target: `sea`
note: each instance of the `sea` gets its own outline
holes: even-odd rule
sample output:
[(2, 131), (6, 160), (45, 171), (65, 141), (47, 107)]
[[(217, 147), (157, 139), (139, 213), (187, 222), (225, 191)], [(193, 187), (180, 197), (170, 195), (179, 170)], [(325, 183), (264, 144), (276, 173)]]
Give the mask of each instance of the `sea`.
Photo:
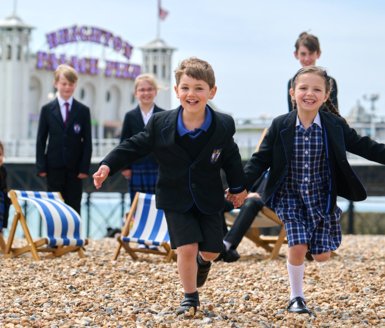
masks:
[[(107, 232), (109, 228), (118, 229), (122, 227), (124, 220), (125, 213), (129, 212), (130, 206), (130, 197), (128, 193), (124, 194), (111, 192), (107, 193), (97, 192), (98, 193), (83, 194), (81, 214), (82, 222), (82, 236), (87, 238), (96, 240), (101, 239), (107, 236)], [(30, 204), (23, 204), (22, 206), (26, 214), (29, 229), (33, 238), (37, 238), (46, 235), (45, 227), (36, 208)], [(385, 196), (369, 197), (364, 201), (354, 203), (354, 209), (355, 213), (385, 213)], [(349, 202), (342, 198), (338, 198), (337, 203), (344, 213), (349, 210)], [(14, 210), (11, 205), (8, 229), (4, 229), (4, 235), (7, 236), (13, 220)], [(19, 225), (16, 231), (16, 237), (21, 238), (25, 235)]]

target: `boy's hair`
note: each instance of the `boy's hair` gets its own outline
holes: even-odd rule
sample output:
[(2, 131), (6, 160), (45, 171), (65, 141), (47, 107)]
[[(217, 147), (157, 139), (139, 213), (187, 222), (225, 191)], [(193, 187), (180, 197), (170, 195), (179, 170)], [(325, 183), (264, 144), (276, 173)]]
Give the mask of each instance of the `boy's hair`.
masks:
[(56, 69), (54, 73), (54, 81), (57, 82), (62, 74), (68, 81), (72, 83), (76, 83), (78, 79), (78, 75), (76, 71), (73, 67), (70, 66), (65, 64), (60, 64)]
[(211, 65), (207, 62), (198, 58), (194, 57), (190, 57), (182, 61), (179, 65), (175, 71), (176, 84), (179, 85), (181, 77), (184, 74), (188, 76), (197, 80), (203, 80), (208, 84), (211, 90), (215, 85), (215, 75)]
[[(295, 90), (296, 84), (299, 76), (310, 73), (311, 74), (315, 74), (323, 78), (325, 82), (325, 87), (326, 93), (330, 94), (333, 88), (333, 81), (328, 75), (325, 69), (321, 67), (317, 66), (305, 66), (298, 70), (297, 72), (291, 81), (291, 87), (294, 91)], [(337, 109), (331, 101), (329, 97), (322, 108), (327, 111), (329, 111), (339, 116), (340, 116), (338, 109)], [(295, 108), (296, 107), (294, 101), (293, 102), (293, 108)]]
[(318, 38), (315, 36), (306, 32), (302, 32), (299, 36), (295, 43), (295, 52), (297, 53), (299, 49), (300, 46), (303, 46), (307, 48), (311, 53), (316, 52), (320, 54), (321, 52), (320, 44)]
[(152, 74), (141, 74), (136, 77), (134, 84), (134, 89), (136, 92), (139, 83), (143, 81), (147, 81), (148, 82), (157, 90), (159, 89), (159, 87), (155, 78)]
[(2, 142), (0, 140), (0, 150), (4, 155), (4, 146)]

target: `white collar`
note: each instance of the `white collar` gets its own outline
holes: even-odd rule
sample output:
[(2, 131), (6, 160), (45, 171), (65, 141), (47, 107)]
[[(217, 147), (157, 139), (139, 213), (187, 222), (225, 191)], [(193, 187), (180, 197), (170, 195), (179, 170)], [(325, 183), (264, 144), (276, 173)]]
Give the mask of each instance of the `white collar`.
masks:
[(62, 99), (59, 95), (57, 97), (60, 107), (63, 107), (65, 103), (69, 103), (69, 106), (71, 109), (73, 101), (73, 97), (71, 97), (67, 100)]
[[(321, 129), (322, 127), (320, 116), (318, 111), (317, 114), (313, 121), (313, 123), (317, 124)], [(297, 114), (296, 125), (297, 126), (301, 124), (301, 123)]]

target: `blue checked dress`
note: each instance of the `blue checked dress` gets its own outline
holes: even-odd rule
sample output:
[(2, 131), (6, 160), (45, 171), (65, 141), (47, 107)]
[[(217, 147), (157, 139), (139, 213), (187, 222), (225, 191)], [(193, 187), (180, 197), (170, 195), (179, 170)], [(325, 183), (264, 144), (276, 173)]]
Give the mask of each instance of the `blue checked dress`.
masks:
[(131, 201), (134, 199), (136, 192), (140, 192), (144, 193), (155, 194), (156, 185), (158, 174), (158, 164), (153, 156), (146, 156), (145, 158), (131, 165), (132, 172), (132, 176), (130, 182), (130, 193)]
[(313, 123), (309, 128), (305, 130), (302, 124), (296, 126), (295, 138), (291, 162), (289, 165), (288, 174), (272, 199), (272, 206), (285, 225), (289, 247), (300, 244), (308, 244), (311, 254), (319, 254), (337, 249), (341, 242), (341, 231), (340, 222), (341, 210), (337, 206), (331, 214), (327, 214), (327, 199), (330, 176), (326, 158), (326, 154), (322, 129), (319, 125)]

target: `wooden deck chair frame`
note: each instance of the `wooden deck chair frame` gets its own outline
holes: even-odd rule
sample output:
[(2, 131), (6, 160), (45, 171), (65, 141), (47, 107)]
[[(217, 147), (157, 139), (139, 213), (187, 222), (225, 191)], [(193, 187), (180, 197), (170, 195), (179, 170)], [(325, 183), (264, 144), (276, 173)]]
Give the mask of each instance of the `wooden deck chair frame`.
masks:
[(3, 234), (4, 233), (0, 232), (0, 253), (3, 253), (4, 255), (6, 248), (6, 243), (4, 239)]
[(137, 245), (142, 244), (147, 245), (147, 242), (143, 243), (129, 242), (125, 241), (124, 242), (122, 238), (129, 236), (131, 230), (135, 219), (135, 213), (137, 209), (140, 195), (146, 195), (141, 193), (137, 192), (131, 205), (130, 209), (125, 218), (125, 222), (122, 229), (121, 235), (117, 237), (118, 245), (113, 256), (113, 260), (117, 260), (120, 253), (122, 246), (126, 252), (130, 255), (133, 260), (136, 260), (140, 257), (135, 253), (141, 253), (154, 254), (164, 256), (166, 261), (169, 262), (176, 259), (176, 254), (171, 248), (169, 242), (161, 242), (159, 246), (158, 245), (156, 249), (146, 248), (133, 247), (133, 243)]
[[(84, 245), (88, 244), (88, 242), (85, 238), (83, 245), (79, 246), (73, 245), (58, 245), (54, 247), (50, 247), (48, 238), (41, 238), (34, 241), (32, 237), (22, 208), (19, 202), (19, 199), (17, 193), (20, 191), (12, 190), (9, 193), (13, 207), (14, 205), (15, 212), (6, 245), (4, 256), (7, 258), (16, 257), (30, 252), (34, 260), (40, 260), (39, 252), (50, 253), (43, 258), (52, 258), (59, 257), (70, 252), (77, 252), (80, 258), (85, 258), (83, 248)], [(20, 222), (26, 241), (27, 245), (19, 247), (12, 247), (14, 242), (15, 234), (17, 227)], [(60, 202), (64, 202), (60, 194), (61, 193), (55, 193), (60, 198)], [(59, 202), (59, 199), (54, 201)], [(66, 205), (64, 206), (68, 207), (70, 206)]]
[[(280, 249), (282, 244), (286, 243), (286, 232), (283, 223), (275, 213), (275, 212), (266, 206), (264, 206), (255, 218), (252, 224), (244, 236), (246, 237), (255, 243), (256, 246), (264, 248), (270, 254), (269, 259), (275, 259), (278, 257)], [(271, 227), (280, 227), (278, 236), (267, 236), (261, 235), (260, 228), (264, 227), (266, 228)], [(237, 209), (225, 214), (226, 222), (228, 226), (232, 226), (240, 210)]]
[[(283, 243), (287, 243), (286, 236), (286, 232), (283, 223), (279, 218), (274, 211), (266, 206), (265, 205), (255, 218), (251, 226), (246, 233), (245, 236), (252, 241), (258, 246), (264, 248), (267, 252), (271, 253), (269, 257), (271, 259), (275, 259), (278, 257), (280, 249)], [(278, 236), (265, 236), (261, 235), (260, 228), (265, 227), (274, 227), (275, 225), (280, 227)], [(236, 210), (231, 213), (225, 213), (226, 221), (227, 225), (232, 226), (236, 217), (233, 215), (236, 214), (240, 211)], [(266, 127), (262, 132), (261, 136), (256, 147), (257, 152), (266, 134), (268, 129)], [(271, 243), (274, 246), (270, 246)]]

